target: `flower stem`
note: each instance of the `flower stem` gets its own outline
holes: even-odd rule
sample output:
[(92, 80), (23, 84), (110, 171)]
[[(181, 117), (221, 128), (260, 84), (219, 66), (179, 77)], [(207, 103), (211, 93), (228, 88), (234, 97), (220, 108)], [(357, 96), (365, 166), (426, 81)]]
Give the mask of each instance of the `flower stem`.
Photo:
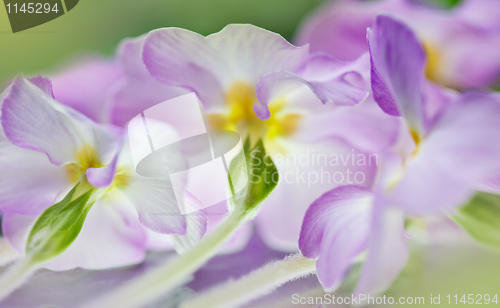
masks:
[(12, 293), (16, 289), (20, 286), (30, 277), (33, 272), (39, 268), (39, 265), (33, 264), (30, 258), (24, 257), (18, 261), (8, 268), (6, 270), (0, 277), (0, 300), (2, 300)]
[(19, 259), (20, 255), (9, 243), (7, 239), (3, 237), (0, 237), (0, 267), (2, 267), (18, 259)]
[(264, 266), (252, 272), (248, 275), (236, 281), (229, 281), (213, 288), (182, 304), (180, 308), (196, 308), (200, 307), (209, 308), (213, 307), (222, 308), (236, 307), (249, 302), (254, 299), (269, 293), (278, 287), (289, 281), (314, 273), (315, 273), (316, 260), (310, 260), (299, 254), (287, 257), (283, 260), (277, 261)]
[(217, 249), (225, 240), (231, 236), (234, 232), (246, 219), (246, 215), (239, 211), (233, 211), (223, 223), (191, 250), (184, 254), (176, 257), (174, 260), (170, 259), (165, 263), (161, 265), (142, 276), (109, 293), (102, 297), (83, 305), (82, 308), (103, 308), (116, 307), (125, 308), (140, 307), (154, 301), (164, 295), (170, 290), (184, 283), (190, 275), (198, 269), (207, 261), (217, 253)]

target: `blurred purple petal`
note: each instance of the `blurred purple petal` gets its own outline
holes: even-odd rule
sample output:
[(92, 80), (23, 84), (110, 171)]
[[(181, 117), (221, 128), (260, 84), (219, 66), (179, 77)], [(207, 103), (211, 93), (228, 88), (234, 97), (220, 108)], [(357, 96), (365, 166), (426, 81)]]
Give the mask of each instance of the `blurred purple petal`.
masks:
[(314, 116), (304, 118), (300, 130), (294, 137), (298, 140), (312, 142), (328, 138), (339, 138), (353, 146), (355, 148), (370, 154), (378, 153), (387, 149), (395, 144), (400, 126), (400, 120), (383, 113), (370, 96), (365, 102), (351, 108), (337, 108), (334, 110), (327, 110)]
[(123, 41), (118, 49), (118, 64), (123, 71), (123, 77), (115, 84), (110, 92), (110, 98), (111, 102), (109, 107), (110, 119), (111, 123), (121, 126), (125, 125), (128, 121), (141, 112), (155, 105), (167, 100), (187, 93), (187, 91), (181, 88), (171, 87), (161, 83), (151, 76), (142, 60), (141, 47), (145, 37), (140, 37), (133, 39), (127, 39)]
[(66, 171), (51, 164), (44, 154), (20, 148), (13, 145), (7, 140), (0, 128), (0, 209), (6, 212), (24, 214), (38, 214), (54, 203), (59, 194), (69, 187)]
[(472, 88), (492, 86), (498, 81), (500, 69), (500, 55), (494, 52), (500, 47), (500, 11), (496, 0), (463, 0), (451, 10), (441, 10), (431, 6), (419, 5), (418, 1), (396, 0), (369, 1), (353, 0), (338, 0), (329, 2), (308, 18), (299, 31), (297, 39), (298, 44), (310, 43), (312, 52), (323, 51), (343, 60), (353, 60), (369, 49), (365, 40), (367, 28), (372, 26), (373, 20), (376, 15), (383, 12), (388, 13), (402, 20), (414, 30), (423, 44), (429, 60), (426, 69), (427, 76), (435, 81), (448, 86), (459, 88)]
[(366, 40), (366, 29), (372, 25), (374, 16), (378, 11), (387, 7), (389, 3), (393, 3), (396, 1), (382, 1), (370, 2), (347, 0), (338, 0), (328, 2), (314, 14), (310, 16), (299, 30), (298, 36), (296, 40), (298, 44), (311, 44), (311, 52), (321, 51), (326, 52), (342, 60), (349, 61), (356, 59), (369, 49)]
[(115, 82), (121, 77), (122, 73), (118, 66), (113, 61), (102, 59), (87, 59), (51, 76), (53, 87), (54, 96), (56, 100), (78, 111), (96, 122), (107, 122), (106, 107), (108, 96), (108, 92)]
[(406, 244), (404, 228), (404, 216), (402, 211), (394, 207), (387, 206), (384, 200), (379, 200), (378, 195), (375, 199), (372, 223), (370, 230), (370, 238), (368, 246), (368, 253), (367, 258), (362, 268), (361, 274), (354, 291), (355, 295), (364, 294), (378, 294), (389, 288), (406, 264), (409, 257), (409, 250)]
[(488, 176), (486, 179), (481, 182), (477, 188), (477, 190), (488, 192), (500, 195), (500, 171), (497, 171), (495, 176)]
[(117, 154), (110, 164), (101, 168), (88, 168), (86, 171), (86, 175), (87, 179), (91, 185), (95, 187), (102, 188), (110, 186), (112, 183), (115, 175), (118, 158)]
[(500, 167), (500, 123), (500, 101), (486, 94), (470, 93), (463, 96), (460, 101), (450, 106), (437, 121), (431, 130), (426, 140), (422, 144), (409, 167), (404, 178), (395, 188), (391, 195), (390, 202), (394, 205), (399, 206), (409, 213), (421, 214), (449, 209), (454, 206), (459, 206), (469, 198), (478, 183)]

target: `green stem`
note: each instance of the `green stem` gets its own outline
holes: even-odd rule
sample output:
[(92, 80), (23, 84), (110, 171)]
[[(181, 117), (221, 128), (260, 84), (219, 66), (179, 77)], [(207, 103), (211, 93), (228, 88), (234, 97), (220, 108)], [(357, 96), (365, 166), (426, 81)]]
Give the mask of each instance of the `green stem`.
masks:
[(154, 301), (164, 295), (170, 290), (184, 283), (190, 275), (198, 269), (217, 253), (218, 248), (225, 240), (231, 236), (234, 232), (246, 219), (246, 215), (239, 211), (233, 211), (223, 223), (191, 250), (184, 254), (176, 257), (174, 260), (170, 259), (161, 265), (142, 276), (109, 293), (102, 297), (83, 305), (81, 308), (105, 308), (114, 307), (127, 308), (140, 307)]
[(20, 254), (11, 246), (6, 238), (0, 236), (0, 267), (2, 267), (20, 258)]
[(180, 308), (196, 308), (200, 307), (207, 308), (222, 308), (237, 307), (269, 293), (278, 287), (290, 281), (316, 272), (316, 260), (310, 260), (299, 254), (285, 258), (285, 259), (271, 263), (252, 272), (248, 275), (236, 281), (229, 281), (213, 288), (182, 304)]
[(0, 278), (0, 301), (7, 297), (9, 295), (25, 282), (31, 275), (36, 270), (41, 266), (38, 264), (34, 264), (30, 258), (24, 257), (12, 265), (4, 272)]

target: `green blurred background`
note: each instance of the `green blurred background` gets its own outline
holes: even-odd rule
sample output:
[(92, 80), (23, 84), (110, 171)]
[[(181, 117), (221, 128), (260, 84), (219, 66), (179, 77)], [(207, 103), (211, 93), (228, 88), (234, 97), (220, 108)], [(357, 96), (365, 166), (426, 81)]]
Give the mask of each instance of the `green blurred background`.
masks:
[(0, 9), (0, 84), (4, 84), (10, 78), (19, 73), (32, 74), (45, 71), (64, 64), (73, 58), (88, 53), (94, 53), (112, 56), (117, 45), (123, 38), (139, 36), (155, 28), (173, 26), (185, 28), (206, 35), (218, 31), (229, 23), (251, 23), (279, 33), (288, 39), (292, 37), (298, 25), (304, 16), (320, 4), (322, 0), (165, 0), (81, 0), (75, 8), (63, 16), (37, 27), (13, 34), (10, 27), (5, 9)]

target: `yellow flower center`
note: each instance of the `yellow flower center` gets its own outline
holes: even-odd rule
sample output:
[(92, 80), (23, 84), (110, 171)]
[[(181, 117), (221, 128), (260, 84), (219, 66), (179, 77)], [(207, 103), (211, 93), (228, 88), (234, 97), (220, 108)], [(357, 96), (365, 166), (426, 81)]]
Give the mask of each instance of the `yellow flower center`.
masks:
[(131, 171), (124, 167), (119, 167), (116, 172), (114, 180), (112, 184), (109, 189), (115, 188), (122, 189), (127, 186), (130, 182), (131, 176)]
[(393, 174), (388, 180), (386, 186), (386, 191), (389, 192), (391, 191), (402, 181), (406, 174), (407, 170), (409, 166), (418, 154), (419, 153), (422, 141), (421, 135), (415, 130), (409, 129), (410, 136), (415, 143), (415, 147), (412, 152), (409, 156), (404, 158), (403, 163), (400, 169)]
[(255, 88), (245, 82), (240, 81), (233, 84), (229, 89), (225, 96), (226, 102), (226, 111), (222, 113), (216, 113), (208, 114), (207, 117), (210, 127), (217, 130), (228, 130), (237, 131), (243, 138), (250, 136), (252, 141), (262, 138), (265, 141), (270, 141), (279, 136), (287, 136), (293, 134), (296, 130), (303, 115), (286, 110), (287, 101), (283, 98), (276, 99), (268, 104), (271, 115), (269, 119), (265, 121), (260, 120), (255, 114), (253, 110), (253, 106), (257, 101)]
[(85, 176), (85, 173), (88, 168), (98, 168), (105, 167), (101, 164), (98, 153), (94, 147), (89, 145), (86, 145), (77, 150), (75, 162), (64, 166), (68, 177), (70, 182), (74, 184), (79, 181), (82, 176)]
[[(101, 163), (98, 153), (94, 147), (86, 144), (77, 151), (74, 163), (68, 164), (64, 166), (68, 178), (71, 184), (75, 184), (80, 181), (87, 184), (86, 173), (87, 168), (102, 168), (106, 166)], [(118, 167), (115, 173), (115, 177), (111, 186), (105, 190), (109, 191), (113, 188), (122, 188), (128, 185), (131, 177), (131, 173), (126, 167)]]
[(441, 55), (438, 49), (433, 45), (429, 43), (424, 41), (423, 43), (424, 51), (427, 57), (427, 62), (426, 66), (425, 71), (426, 76), (431, 80), (438, 83), (443, 83), (440, 72), (441, 70)]

